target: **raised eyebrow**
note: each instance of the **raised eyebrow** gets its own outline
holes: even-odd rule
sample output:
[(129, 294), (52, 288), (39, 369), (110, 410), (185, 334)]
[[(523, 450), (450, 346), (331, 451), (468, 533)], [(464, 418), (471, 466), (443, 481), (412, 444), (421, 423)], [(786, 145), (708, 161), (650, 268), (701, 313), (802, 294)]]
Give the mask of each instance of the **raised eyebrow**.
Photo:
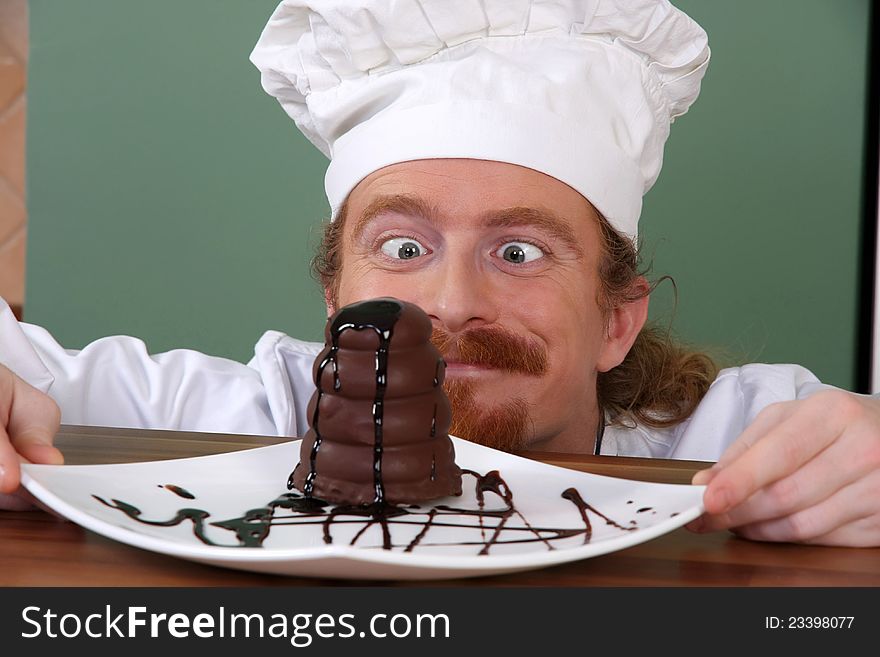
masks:
[(356, 223), (352, 233), (352, 240), (357, 240), (363, 233), (371, 222), (379, 215), (386, 212), (397, 212), (403, 214), (414, 215), (436, 224), (436, 212), (427, 201), (417, 196), (404, 194), (380, 196), (371, 201), (361, 214)]
[(513, 207), (498, 211), (494, 211), (484, 216), (484, 224), (489, 227), (505, 228), (523, 226), (532, 226), (560, 240), (580, 256), (584, 255), (583, 249), (570, 225), (553, 212), (545, 209), (529, 207)]

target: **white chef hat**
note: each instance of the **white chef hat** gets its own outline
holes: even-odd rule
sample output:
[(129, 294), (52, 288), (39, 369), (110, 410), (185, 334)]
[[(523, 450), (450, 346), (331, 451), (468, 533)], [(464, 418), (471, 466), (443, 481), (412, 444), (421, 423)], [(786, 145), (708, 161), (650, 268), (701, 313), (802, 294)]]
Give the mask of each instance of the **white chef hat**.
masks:
[(306, 137), (331, 159), (324, 183), (334, 215), (357, 183), (372, 172), (395, 163), (430, 158), (472, 158), (513, 163), (548, 174), (582, 193), (619, 231), (635, 237), (643, 198), (658, 176), (670, 123), (695, 101), (709, 60), (707, 37), (702, 28), (666, 0), (283, 0), (270, 18), (251, 56), (267, 92), (276, 97)]

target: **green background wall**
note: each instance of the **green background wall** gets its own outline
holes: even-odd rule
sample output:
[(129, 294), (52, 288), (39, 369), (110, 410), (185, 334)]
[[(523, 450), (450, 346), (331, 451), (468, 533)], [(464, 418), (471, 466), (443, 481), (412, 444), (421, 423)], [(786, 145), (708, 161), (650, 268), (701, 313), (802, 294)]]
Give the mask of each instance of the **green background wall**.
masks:
[[(153, 352), (184, 346), (247, 361), (261, 332), (272, 327), (306, 339), (319, 339), (324, 317), (321, 297), (308, 272), (308, 261), (325, 208), (322, 179), (325, 163), (274, 101), (263, 93), (248, 56), (276, 0), (75, 0), (30, 0), (31, 47), (28, 98), (28, 180), (29, 226), (25, 320), (46, 326), (64, 345), (75, 349), (96, 338), (120, 332), (144, 338)], [(723, 349), (731, 360), (803, 363), (828, 382), (853, 387), (868, 32), (868, 0), (686, 1), (676, 3), (705, 27), (714, 53), (700, 100), (673, 128), (660, 181), (646, 198), (642, 230), (654, 275), (673, 274), (679, 290), (673, 326), (681, 338), (698, 345)], [(663, 284), (651, 304), (654, 317), (665, 321), (671, 314), (671, 287)]]

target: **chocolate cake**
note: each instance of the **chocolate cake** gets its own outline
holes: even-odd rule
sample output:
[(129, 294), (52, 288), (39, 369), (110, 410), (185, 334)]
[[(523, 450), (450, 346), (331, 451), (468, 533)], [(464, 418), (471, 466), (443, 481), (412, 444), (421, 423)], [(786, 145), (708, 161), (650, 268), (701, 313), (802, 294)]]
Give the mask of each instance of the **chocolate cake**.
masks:
[(454, 449), (448, 434), (452, 410), (442, 386), (446, 364), (430, 341), (432, 326), (429, 317), (417, 306), (391, 298), (379, 298), (344, 306), (329, 319), (325, 331), (325, 347), (315, 360), (314, 377), (317, 388), (307, 411), (312, 423), (301, 444), (300, 460), (288, 483), (308, 496), (335, 503), (359, 505), (415, 503), (461, 493), (461, 472), (454, 462)]

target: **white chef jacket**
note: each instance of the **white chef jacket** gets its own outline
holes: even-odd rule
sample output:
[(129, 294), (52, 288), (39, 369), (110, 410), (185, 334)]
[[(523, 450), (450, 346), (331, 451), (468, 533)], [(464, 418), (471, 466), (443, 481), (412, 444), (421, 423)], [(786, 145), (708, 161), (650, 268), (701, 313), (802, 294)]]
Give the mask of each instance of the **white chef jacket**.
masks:
[[(81, 350), (65, 350), (44, 328), (17, 321), (6, 303), (0, 297), (0, 362), (26, 381), (53, 398), (61, 407), (63, 423), (89, 425), (301, 437), (308, 427), (307, 404), (314, 391), (311, 368), (322, 344), (298, 340), (277, 331), (267, 331), (256, 344), (253, 358), (246, 364), (189, 350), (175, 350), (151, 356), (142, 340), (126, 336), (102, 337)], [(810, 371), (798, 365), (751, 364), (722, 370), (693, 414), (681, 424), (663, 429), (639, 426), (633, 428), (607, 427), (602, 441), (601, 454), (714, 461), (764, 407), (771, 403), (804, 398), (826, 387)]]

